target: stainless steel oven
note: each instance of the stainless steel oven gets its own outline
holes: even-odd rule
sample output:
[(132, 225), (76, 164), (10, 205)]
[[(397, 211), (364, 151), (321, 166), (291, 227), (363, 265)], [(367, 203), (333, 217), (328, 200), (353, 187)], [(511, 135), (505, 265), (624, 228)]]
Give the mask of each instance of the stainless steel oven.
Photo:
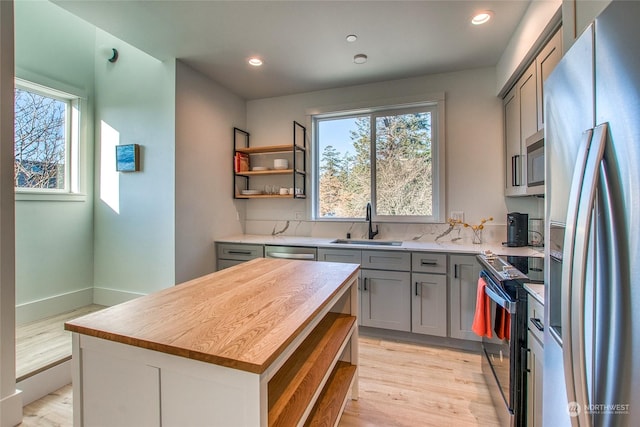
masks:
[(485, 293), (489, 300), (489, 307), (491, 315), (491, 330), (496, 333), (490, 338), (485, 335), (482, 339), (483, 356), (482, 361), (482, 369), (501, 423), (505, 426), (526, 426), (526, 365), (527, 343), (527, 308), (528, 294), (522, 284), (530, 280), (522, 271), (512, 265), (510, 261), (523, 270), (528, 271), (524, 267), (533, 263), (525, 257), (502, 257), (477, 255), (483, 266), (480, 276), (486, 282)]

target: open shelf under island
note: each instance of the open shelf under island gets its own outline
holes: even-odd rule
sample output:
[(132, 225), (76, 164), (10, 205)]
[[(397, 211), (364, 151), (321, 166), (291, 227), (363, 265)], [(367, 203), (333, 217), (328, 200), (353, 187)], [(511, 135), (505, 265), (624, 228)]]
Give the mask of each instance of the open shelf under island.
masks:
[(255, 426), (335, 425), (343, 410), (350, 390), (352, 399), (358, 398), (357, 293), (358, 265), (260, 258), (68, 322), (64, 327), (73, 333), (74, 425), (157, 425), (170, 426), (211, 425)]

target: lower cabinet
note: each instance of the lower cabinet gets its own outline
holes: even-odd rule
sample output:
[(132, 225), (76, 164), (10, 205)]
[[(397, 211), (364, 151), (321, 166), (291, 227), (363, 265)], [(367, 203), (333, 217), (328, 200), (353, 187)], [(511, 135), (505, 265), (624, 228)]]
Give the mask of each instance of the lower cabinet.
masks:
[(361, 270), (361, 310), (360, 314), (363, 326), (367, 326), (402, 331), (411, 331), (411, 284), (410, 279), (412, 275), (408, 272), (368, 270)]
[(411, 278), (412, 285), (411, 308), (411, 332), (444, 337), (447, 337), (447, 279), (446, 275), (419, 273), (412, 273)]
[(544, 352), (542, 343), (538, 339), (530, 330), (528, 333), (528, 345), (529, 349), (527, 362), (528, 366), (527, 379), (527, 427), (542, 427), (542, 387)]
[(475, 256), (476, 255), (450, 255), (449, 260), (449, 290), (450, 294), (449, 303), (449, 337), (477, 341), (481, 340), (471, 329), (475, 312), (478, 279), (481, 267)]
[(542, 395), (543, 383), (543, 365), (544, 355), (543, 340), (544, 326), (543, 322), (544, 316), (544, 308), (543, 304), (532, 296), (529, 296), (528, 303), (528, 346), (527, 369), (527, 426), (532, 427), (541, 427), (542, 423), (543, 399)]
[(217, 265), (216, 267), (218, 271), (257, 258), (264, 257), (264, 250), (263, 245), (259, 245), (234, 243), (216, 243)]

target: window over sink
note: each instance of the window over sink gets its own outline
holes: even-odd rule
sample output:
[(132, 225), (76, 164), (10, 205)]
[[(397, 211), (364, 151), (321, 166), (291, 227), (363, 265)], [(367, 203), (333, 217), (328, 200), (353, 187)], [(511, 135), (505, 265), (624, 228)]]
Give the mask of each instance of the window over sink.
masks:
[(319, 220), (356, 220), (365, 218), (366, 204), (372, 202), (374, 221), (413, 222), (442, 222), (444, 207), (444, 139), (441, 135), (440, 124), (444, 122), (444, 98), (436, 101), (410, 105), (354, 110), (346, 112), (313, 115), (314, 167), (314, 219)]

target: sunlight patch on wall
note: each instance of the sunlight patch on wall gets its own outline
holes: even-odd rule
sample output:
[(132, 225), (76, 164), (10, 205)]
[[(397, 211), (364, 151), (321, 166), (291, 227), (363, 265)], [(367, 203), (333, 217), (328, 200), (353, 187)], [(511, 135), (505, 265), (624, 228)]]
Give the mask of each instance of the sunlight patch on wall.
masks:
[(101, 137), (100, 172), (100, 199), (110, 207), (115, 213), (119, 214), (119, 174), (116, 170), (115, 148), (119, 143), (119, 132), (114, 129), (102, 120), (100, 132)]

